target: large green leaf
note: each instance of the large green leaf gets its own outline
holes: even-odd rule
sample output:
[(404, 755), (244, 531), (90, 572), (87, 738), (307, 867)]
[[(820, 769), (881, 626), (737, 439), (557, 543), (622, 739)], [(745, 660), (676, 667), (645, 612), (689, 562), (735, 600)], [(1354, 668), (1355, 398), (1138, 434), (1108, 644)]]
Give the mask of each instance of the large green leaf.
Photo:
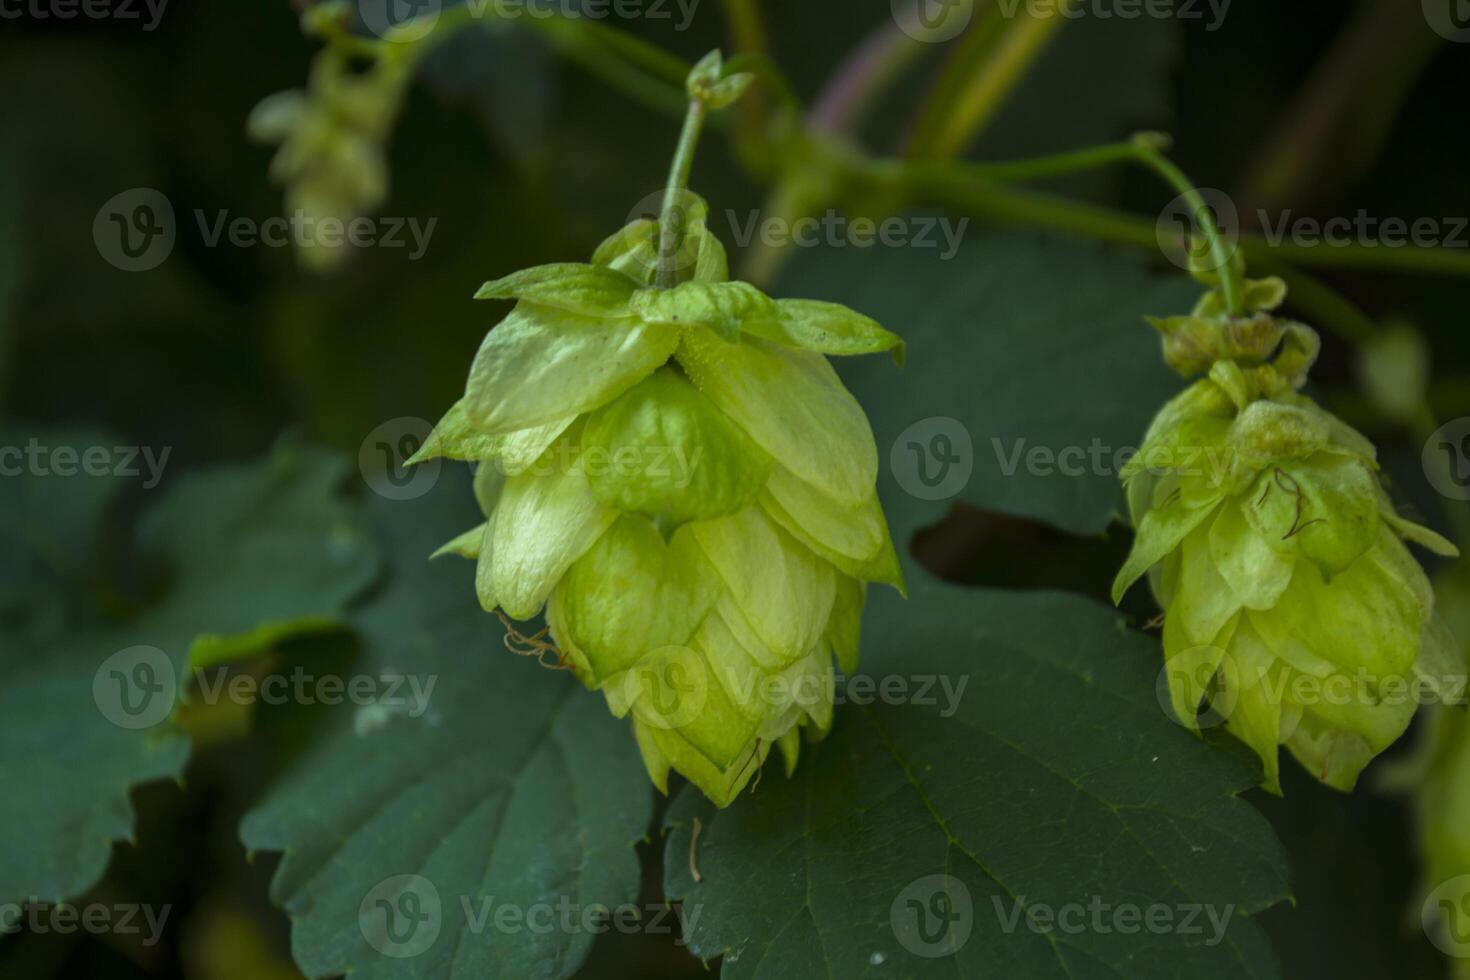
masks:
[[(476, 604), (472, 565), (444, 558), (430, 565), (427, 555), (477, 518), (442, 492), (421, 499), (377, 508), (394, 562), (386, 588), (351, 618), (364, 649), (350, 669), (353, 676), (409, 679), (394, 703), (316, 708), (317, 736), (242, 823), (241, 838), (249, 849), (284, 851), (271, 894), (293, 919), (293, 952), (300, 967), (310, 976), (477, 978), (569, 976), (586, 957), (594, 935), (581, 917), (596, 907), (616, 907), (636, 898), (640, 872), (632, 844), (648, 832), (652, 793), (629, 731), (570, 677), (508, 653), (503, 628)], [(572, 910), (573, 928), (561, 928), (563, 906)], [(518, 925), (496, 926), (504, 908)], [(464, 486), (458, 503), (472, 499)]]
[[(831, 737), (808, 749), (790, 780), (772, 766), (752, 794), (717, 812), (691, 789), (679, 795), (667, 820), (666, 887), (670, 900), (683, 900), (691, 949), (707, 959), (724, 955), (724, 980), (820, 976), (1065, 978), (1274, 977), (1277, 973), (1265, 934), (1250, 916), (1287, 896), (1285, 857), (1265, 821), (1235, 794), (1259, 781), (1258, 766), (1234, 745), (1204, 742), (1168, 721), (1154, 694), (1158, 649), (1093, 602), (1059, 594), (959, 590), (914, 573), (910, 602), (877, 590), (865, 623), (865, 674), (878, 688), (907, 684), (907, 695), (856, 702), (840, 707)], [(1025, 910), (1059, 915), (1050, 934), (1031, 929)], [(1152, 906), (1166, 907), (1173, 929), (1141, 928)]]
[(173, 721), (190, 648), (203, 646), (249, 653), (306, 625), (324, 625), (378, 573), (377, 553), (350, 507), (336, 494), (347, 469), (339, 455), (282, 447), (262, 465), (223, 468), (179, 483), (150, 515), (146, 561), (158, 565), (169, 581), (159, 600), (124, 615), (111, 611), (121, 604), (103, 572), (103, 532), (109, 505), (133, 468), (115, 449), (121, 442), (98, 434), (11, 430), (0, 445), (107, 449), (110, 469), (104, 474), (64, 476), (49, 463), (0, 482), (0, 670), (0, 785), (26, 790), (0, 794), (0, 820), (23, 846), (6, 848), (0, 859), (0, 900), (70, 898), (88, 889), (106, 869), (112, 841), (130, 837), (134, 823), (127, 795), (133, 785), (181, 775), (188, 756), (187, 738)]
[(142, 529), (143, 545), (168, 570), (170, 590), (149, 624), (188, 638), (189, 664), (200, 667), (248, 654), (293, 634), (341, 626), (341, 611), (379, 575), (382, 557), (359, 505), (345, 502), (340, 495), (352, 467), (341, 453), (286, 444), (260, 462), (221, 467), (192, 475), (145, 517)]
[[(51, 902), (80, 893), (95, 881), (107, 864), (112, 841), (129, 835), (133, 826), (126, 792), (132, 784), (179, 774), (188, 751), (183, 736), (169, 726), (136, 733), (111, 725), (93, 701), (93, 677), (101, 659), (126, 645), (80, 595), (100, 577), (99, 530), (124, 481), (115, 477), (62, 477), (41, 473), (34, 453), (19, 472), (0, 480), (0, 667), (6, 679), (0, 686), (0, 760), (0, 815), (14, 840), (27, 842), (0, 853), (0, 902), (33, 898)], [(24, 452), (31, 446), (112, 445), (113, 439), (99, 432), (28, 431), (0, 429), (0, 446)], [(11, 452), (5, 462), (16, 466)]]
[[(0, 858), (0, 893), (6, 901), (36, 900), (52, 903), (82, 894), (99, 879), (108, 865), (113, 841), (131, 838), (134, 824), (128, 791), (136, 785), (181, 775), (188, 756), (188, 738), (167, 720), (136, 730), (119, 727), (100, 712), (92, 694), (95, 681), (110, 656), (138, 644), (129, 631), (105, 625), (66, 627), (55, 621), (33, 630), (0, 632), (0, 666), (6, 677), (0, 697), (0, 783), (8, 788), (0, 800), (0, 817), (13, 841), (25, 844), (6, 847)], [(117, 667), (124, 684), (134, 677), (133, 668), (153, 661), (142, 660)], [(144, 712), (157, 693), (133, 699)], [(160, 674), (141, 675), (152, 684)]]
[(100, 548), (107, 513), (126, 482), (111, 465), (103, 475), (87, 476), (80, 472), (84, 460), (62, 457), (62, 468), (69, 472), (73, 463), (80, 471), (75, 476), (57, 475), (54, 451), (57, 447), (111, 447), (118, 441), (108, 433), (95, 430), (64, 431), (0, 426), (0, 466), (5, 470), (0, 482), (0, 622), (19, 629), (40, 619), (40, 608), (53, 610), (74, 604), (78, 594), (103, 576)]
[[(883, 358), (842, 359), (838, 370), (871, 417), (882, 463), (880, 484), (897, 541), (943, 517), (951, 499), (1044, 521), (1076, 533), (1099, 533), (1121, 512), (1123, 498), (1115, 472), (1119, 451), (1138, 446), (1151, 416), (1181, 384), (1163, 365), (1155, 333), (1142, 321), (1142, 315), (1188, 309), (1198, 289), (1183, 274), (1166, 279), (1150, 273), (1142, 257), (1085, 243), (1005, 235), (972, 237), (946, 262), (935, 249), (823, 250), (796, 258), (781, 286), (780, 294), (839, 299), (903, 337), (910, 355), (901, 374)], [(932, 489), (914, 482), (918, 463), (937, 484)]]

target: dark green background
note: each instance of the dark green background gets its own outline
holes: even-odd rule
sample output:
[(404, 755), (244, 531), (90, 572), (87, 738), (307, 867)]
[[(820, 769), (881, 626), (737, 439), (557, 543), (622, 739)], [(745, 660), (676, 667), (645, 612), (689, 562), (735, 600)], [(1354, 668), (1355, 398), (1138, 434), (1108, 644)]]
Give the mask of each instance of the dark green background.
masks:
[[(18, 425), (105, 423), (123, 442), (172, 447), (171, 475), (201, 462), (258, 456), (286, 429), (355, 454), (367, 431), (397, 416), (437, 417), (458, 395), (469, 360), (495, 313), (469, 299), (480, 282), (537, 262), (580, 259), (661, 181), (678, 122), (631, 103), (519, 31), (500, 44), (466, 39), (441, 53), (412, 92), (392, 143), (393, 193), (383, 213), (439, 219), (427, 255), (410, 263), (404, 250), (366, 250), (334, 276), (305, 275), (288, 249), (207, 247), (191, 217), (194, 209), (263, 219), (280, 212), (281, 193), (265, 179), (271, 151), (246, 141), (243, 120), (259, 98), (303, 83), (312, 51), (287, 0), (173, 0), (153, 34), (125, 22), (0, 20), (0, 417)], [(1347, 22), (1354, 5), (1322, 0), (1236, 0), (1221, 31), (1144, 24), (1061, 45), (977, 155), (1058, 149), (1147, 127), (1177, 134), (1176, 159), (1202, 184), (1240, 191), (1298, 90)], [(285, 950), (287, 921), (265, 899), (272, 858), (244, 864), (234, 826), (263, 774), (249, 752), (217, 749), (195, 757), (187, 796), (171, 783), (138, 790), (139, 844), (119, 846), (104, 894), (175, 905), (165, 947), (144, 963), (93, 937), (23, 936), (0, 941), (0, 973), (9, 976), (180, 976), (193, 914), (227, 892), (272, 943)], [(1413, 878), (1412, 839), (1401, 804), (1369, 790), (1349, 799), (1289, 776), (1287, 800), (1258, 799), (1286, 842), (1296, 872), (1298, 903), (1267, 914), (1287, 977), (1437, 977), (1442, 964), (1404, 917)], [(1470, 45), (1437, 44), (1421, 58), (1391, 38), (1367, 53), (1370, 77), (1410, 77), (1381, 139), (1347, 140), (1285, 205), (1308, 215), (1454, 216), (1470, 214), (1464, 96), (1470, 89)], [(951, 578), (988, 584), (1064, 588), (1101, 596), (1127, 540), (1080, 539), (994, 514), (966, 511), (924, 536), (923, 552)], [(1405, 315), (1421, 326), (1435, 351), (1436, 407), (1445, 419), (1470, 414), (1470, 344), (1465, 340), (1464, 280), (1348, 271), (1324, 277), (1374, 316)], [(808, 99), (852, 44), (889, 14), (887, 0), (809, 0), (769, 4), (774, 52)], [(141, 185), (165, 192), (179, 215), (179, 243), (165, 265), (144, 275), (121, 272), (103, 261), (92, 240), (93, 215), (114, 194)], [(1315, 379), (1333, 405), (1379, 440), (1403, 490), (1439, 521), (1417, 470), (1418, 448), (1395, 426), (1375, 425), (1352, 394), (1353, 374), (1345, 347), (1331, 341)], [(706, 976), (699, 964), (651, 937), (600, 942), (586, 976)], [(1142, 56), (1125, 39), (1142, 30), (1173, 65), (1124, 101), (1116, 125), (1079, 114), (1074, 103)], [(719, 208), (757, 208), (764, 187), (743, 173), (721, 134), (704, 143), (695, 186)], [(723, 40), (720, 0), (703, 0), (692, 30), (678, 35), (666, 23), (625, 25), (692, 59)], [(937, 57), (888, 101), (869, 134), (877, 151), (893, 150)], [(1091, 189), (1150, 217), (1169, 196), (1144, 175), (1131, 174)], [(1374, 101), (1358, 96), (1349, 135), (1366, 133)], [(1376, 4), (1419, 18), (1418, 0)], [(649, 901), (661, 876), (649, 869)], [(891, 303), (925, 303), (920, 292)]]

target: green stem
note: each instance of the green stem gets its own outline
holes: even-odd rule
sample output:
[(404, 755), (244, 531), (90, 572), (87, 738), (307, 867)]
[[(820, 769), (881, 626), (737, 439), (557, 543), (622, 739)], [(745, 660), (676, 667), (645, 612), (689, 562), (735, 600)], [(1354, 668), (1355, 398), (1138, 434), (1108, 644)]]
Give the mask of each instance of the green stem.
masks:
[(1122, 163), (1139, 163), (1156, 173), (1183, 195), (1208, 243), (1227, 306), (1234, 316), (1242, 313), (1243, 275), (1233, 261), (1233, 249), (1226, 241), (1204, 197), (1181, 170), (1162, 153), (1170, 143), (1166, 135), (1142, 132), (1125, 143), (1110, 144), (1036, 159), (994, 164), (878, 162), (868, 172), (887, 182), (915, 188), (937, 187), (1005, 213), (1006, 217), (1030, 217), (1044, 223), (1125, 238), (1131, 244), (1155, 244), (1157, 239), (1156, 229), (1135, 227), (1132, 218), (1059, 199), (998, 190), (997, 183), (1032, 180)]
[(1212, 210), (1198, 189), (1176, 165), (1161, 153), (1155, 144), (1147, 140), (1135, 140), (1138, 158), (1179, 191), (1209, 244), (1214, 271), (1218, 273), (1226, 308), (1233, 317), (1244, 312), (1244, 294), (1243, 273), (1234, 261), (1234, 249), (1226, 243)]
[(945, 115), (945, 122), (929, 156), (944, 159), (958, 157), (992, 118), (1068, 18), (1066, 14), (1070, 0), (1061, 0), (1058, 8), (1048, 13), (1025, 17), (1014, 24), (1002, 35), (989, 57), (979, 64), (979, 70), (961, 92), (953, 110)]
[(1245, 236), (1242, 240), (1247, 258), (1256, 255), (1272, 255), (1300, 266), (1345, 269), (1363, 269), (1449, 275), (1462, 278), (1470, 277), (1470, 252), (1445, 248), (1414, 246), (1393, 247), (1375, 243), (1359, 243), (1327, 247), (1287, 242), (1272, 242), (1262, 236)]
[(697, 98), (691, 98), (684, 124), (674, 156), (660, 214), (660, 243), (655, 286), (663, 290), (677, 286), (678, 270), (673, 261), (683, 229), (677, 217), (681, 197), (687, 189), (697, 145), (707, 111), (703, 102)]
[[(605, 23), (584, 18), (553, 17), (548, 19), (528, 18), (523, 21), (566, 57), (639, 102), (657, 110), (678, 113), (684, 105), (684, 81), (692, 65), (688, 61), (634, 35)], [(492, 22), (507, 23), (497, 3), (481, 7), (467, 2), (450, 8), (440, 14), (431, 32), (411, 46), (407, 56), (419, 60), (467, 28)], [(378, 58), (400, 42), (384, 41), (327, 29), (325, 40), (354, 56)]]
[(894, 162), (884, 167), (865, 168), (857, 177), (866, 177), (879, 187), (910, 192), (916, 203), (955, 207), (979, 217), (1011, 222), (1133, 246), (1154, 247), (1157, 240), (1154, 224), (1120, 210), (1074, 202), (1059, 196), (1008, 186), (987, 178), (980, 178), (946, 167), (907, 172), (901, 163)]
[(767, 50), (767, 33), (759, 0), (724, 0), (723, 5), (726, 12), (726, 19), (739, 51), (750, 52), (763, 52)]
[(1003, 13), (998, 4), (992, 3), (977, 15), (956, 43), (956, 51), (947, 61), (929, 92), (910, 135), (905, 154), (910, 160), (939, 159), (938, 146), (972, 77), (983, 70), (1007, 28)]
[(913, 161), (906, 164), (888, 163), (890, 167), (899, 166), (920, 179), (967, 174), (974, 178), (994, 182), (1016, 183), (1037, 180), (1119, 164), (1140, 163), (1139, 142), (1155, 145), (1160, 150), (1166, 149), (1170, 140), (1162, 134), (1142, 133), (1127, 141), (1042, 157), (996, 163), (938, 162)]
[[(736, 54), (727, 64), (727, 72), (748, 71), (770, 85), (775, 98), (788, 107), (795, 99), (794, 93), (777, 66), (768, 56), (768, 36), (760, 0), (722, 0), (726, 23)], [(758, 173), (769, 173), (771, 161), (769, 114), (770, 100), (765, 93), (757, 89), (747, 94), (740, 105), (737, 145), (741, 158), (749, 169)]]
[[(768, 34), (759, 0), (723, 0), (727, 24), (734, 43), (735, 57), (727, 61), (727, 70), (732, 73), (738, 69), (730, 67), (737, 59), (757, 59), (764, 64), (760, 71), (771, 82), (773, 74), (781, 79), (775, 86), (790, 95), (791, 90), (780, 70), (768, 56)], [(764, 109), (759, 99), (747, 96), (743, 104), (748, 118), (764, 121)], [(738, 70), (754, 71), (758, 69), (747, 66)]]
[[(873, 161), (854, 172), (853, 177), (890, 189), (904, 189), (917, 196), (921, 203), (957, 206), (981, 217), (991, 217), (1133, 246), (1154, 247), (1157, 243), (1156, 222), (1125, 211), (1074, 201), (1056, 195), (1005, 185), (994, 179), (983, 164), (937, 164), (907, 169), (901, 161)], [(1287, 261), (1304, 268), (1353, 268), (1449, 275), (1470, 279), (1470, 252), (1410, 245), (1398, 248), (1368, 244), (1337, 245), (1330, 247), (1271, 241), (1262, 235), (1244, 235), (1238, 245), (1249, 261)]]

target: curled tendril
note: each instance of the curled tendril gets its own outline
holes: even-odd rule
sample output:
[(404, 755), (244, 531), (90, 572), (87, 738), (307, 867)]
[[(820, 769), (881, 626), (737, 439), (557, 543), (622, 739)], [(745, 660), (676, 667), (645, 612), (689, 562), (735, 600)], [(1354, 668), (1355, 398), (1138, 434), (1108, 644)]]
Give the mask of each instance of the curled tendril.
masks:
[[(543, 668), (554, 670), (571, 670), (565, 654), (552, 642), (545, 638), (549, 635), (549, 627), (544, 627), (534, 635), (528, 636), (520, 632), (512, 621), (497, 609), (496, 614), (506, 631), (503, 643), (509, 651), (517, 656), (535, 657)], [(547, 656), (552, 656), (555, 662), (547, 662)]]

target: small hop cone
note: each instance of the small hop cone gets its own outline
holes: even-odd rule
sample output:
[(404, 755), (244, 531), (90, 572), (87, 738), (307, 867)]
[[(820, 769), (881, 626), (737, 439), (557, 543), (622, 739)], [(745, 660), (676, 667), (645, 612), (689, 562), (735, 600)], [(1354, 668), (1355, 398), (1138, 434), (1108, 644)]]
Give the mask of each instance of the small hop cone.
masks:
[(653, 288), (659, 239), (654, 222), (636, 222), (598, 250), (593, 263), (539, 267), (484, 286), (479, 297), (518, 299), (513, 311), (489, 333), (474, 363), (465, 396), (443, 419), (417, 458), (451, 457), (480, 463), (475, 484), (487, 521), (445, 547), (477, 561), (477, 587), (483, 607), (525, 621), (543, 611), (563, 660), (588, 687), (603, 692), (614, 715), (630, 719), (650, 777), (664, 791), (671, 768), (687, 776), (721, 807), (734, 800), (776, 744), (792, 770), (803, 732), (819, 738), (833, 721), (833, 654), (847, 672), (855, 668), (866, 583), (879, 581), (902, 589), (901, 571), (876, 494), (877, 452), (866, 416), (822, 355), (901, 350), (898, 339), (867, 318), (834, 304), (772, 300), (748, 284), (728, 281), (723, 247), (704, 229), (704, 205), (693, 199), (675, 260), (693, 278), (671, 289)]
[[(1146, 573), (1165, 614), (1163, 641), (1171, 701), (1177, 717), (1194, 727), (1200, 702), (1208, 697), (1230, 732), (1255, 749), (1264, 764), (1264, 787), (1280, 793), (1278, 746), (1285, 745), (1318, 780), (1340, 789), (1351, 790), (1363, 768), (1405, 731), (1415, 712), (1414, 684), (1438, 687), (1452, 671), (1454, 661), (1433, 621), (1433, 593), (1406, 540), (1450, 556), (1456, 551), (1445, 539), (1398, 516), (1380, 482), (1373, 444), (1297, 391), (1317, 350), (1316, 336), (1299, 324), (1240, 325), (1197, 315), (1188, 326), (1189, 342), (1179, 347), (1180, 324), (1161, 321), (1171, 362), (1199, 367), (1198, 351), (1232, 350), (1233, 358), (1212, 360), (1208, 375), (1165, 406), (1154, 421), (1141, 450), (1122, 472), (1137, 537), (1113, 588), (1115, 602)], [(1274, 306), (1281, 290), (1251, 285)]]
[(303, 241), (298, 255), (302, 263), (319, 271), (333, 268), (347, 256), (345, 241), (341, 235), (321, 236), (321, 221), (333, 218), (345, 224), (378, 208), (388, 196), (389, 172), (385, 142), (400, 108), (411, 65), (407, 57), (391, 46), (367, 72), (355, 73), (346, 54), (329, 46), (316, 57), (307, 91), (293, 90), (271, 95), (254, 107), (246, 129), (255, 141), (280, 145), (269, 170), (272, 180), (284, 186), (287, 215), (302, 215), (304, 234), (314, 236)]

